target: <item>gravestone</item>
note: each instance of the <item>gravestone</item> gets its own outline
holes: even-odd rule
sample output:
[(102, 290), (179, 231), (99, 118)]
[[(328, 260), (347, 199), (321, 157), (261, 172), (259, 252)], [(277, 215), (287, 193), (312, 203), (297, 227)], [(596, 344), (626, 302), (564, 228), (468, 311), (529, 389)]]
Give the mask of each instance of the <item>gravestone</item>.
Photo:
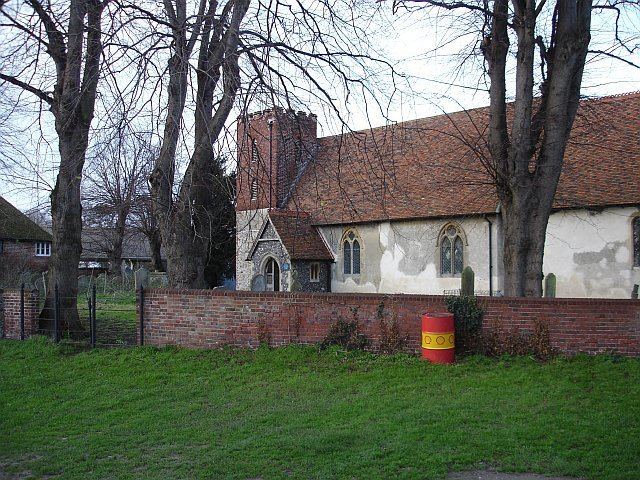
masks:
[(146, 288), (149, 283), (149, 271), (144, 267), (142, 267), (135, 272), (135, 288), (136, 290), (142, 287)]
[(556, 297), (556, 277), (553, 273), (549, 273), (545, 278), (544, 283), (544, 297), (551, 298)]
[(149, 288), (164, 288), (168, 286), (168, 276), (166, 272), (150, 272), (149, 277)]
[(253, 278), (251, 282), (251, 291), (257, 292), (261, 292), (266, 290), (266, 282), (264, 276), (260, 274), (256, 274)]

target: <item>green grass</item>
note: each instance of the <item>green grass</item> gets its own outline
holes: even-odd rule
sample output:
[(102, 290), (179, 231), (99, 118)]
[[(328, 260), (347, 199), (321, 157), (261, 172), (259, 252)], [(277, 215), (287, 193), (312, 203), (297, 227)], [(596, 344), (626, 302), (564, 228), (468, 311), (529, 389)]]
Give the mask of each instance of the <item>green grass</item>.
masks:
[[(136, 292), (128, 292), (102, 293), (96, 292), (96, 318), (97, 334), (96, 339), (98, 345), (135, 345), (138, 326), (138, 319), (136, 309)], [(78, 296), (78, 311), (82, 322), (86, 330), (89, 331), (89, 316), (87, 300), (87, 291)]]
[(68, 356), (51, 344), (40, 339), (24, 342), (0, 341), (0, 475), (30, 472), (36, 476), (58, 475), (62, 478), (317, 478), (398, 478), (443, 479), (447, 472), (486, 465), (507, 471), (526, 471), (600, 479), (631, 479), (640, 477), (640, 361), (610, 357), (579, 357), (540, 364), (528, 358), (470, 358), (455, 366), (432, 366), (407, 355), (381, 356), (293, 346), (280, 349), (196, 351), (171, 348), (101, 349)]

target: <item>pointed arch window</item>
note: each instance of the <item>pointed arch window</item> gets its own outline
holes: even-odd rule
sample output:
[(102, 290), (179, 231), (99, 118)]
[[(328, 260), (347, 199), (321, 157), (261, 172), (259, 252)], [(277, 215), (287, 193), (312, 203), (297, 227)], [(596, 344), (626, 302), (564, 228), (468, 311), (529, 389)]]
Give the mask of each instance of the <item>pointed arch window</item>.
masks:
[(360, 274), (361, 270), (361, 242), (357, 235), (353, 230), (349, 230), (343, 237), (342, 248), (343, 246), (343, 268), (344, 274)]
[(463, 233), (460, 227), (450, 224), (444, 227), (439, 238), (440, 254), (440, 271), (442, 276), (453, 276), (461, 274), (464, 267), (464, 248)]

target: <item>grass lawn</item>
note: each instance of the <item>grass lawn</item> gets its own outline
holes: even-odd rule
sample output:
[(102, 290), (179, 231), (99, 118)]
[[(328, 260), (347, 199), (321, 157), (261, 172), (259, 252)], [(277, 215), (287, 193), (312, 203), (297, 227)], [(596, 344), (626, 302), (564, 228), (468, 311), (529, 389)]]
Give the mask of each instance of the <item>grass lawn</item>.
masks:
[[(136, 309), (136, 292), (128, 292), (102, 293), (96, 292), (96, 340), (98, 345), (135, 345), (138, 326), (138, 321)], [(87, 300), (87, 292), (78, 296), (78, 311), (85, 329), (89, 331), (89, 314)]]
[(443, 479), (447, 472), (488, 465), (507, 471), (524, 471), (600, 479), (640, 479), (640, 360), (582, 356), (540, 364), (528, 358), (485, 359), (473, 356), (454, 366), (432, 366), (408, 355), (380, 356), (294, 346), (279, 349), (198, 351), (169, 348), (102, 349), (71, 355), (41, 339), (23, 342), (0, 340), (0, 479), (16, 474), (79, 479), (92, 478), (318, 478), (398, 478)]

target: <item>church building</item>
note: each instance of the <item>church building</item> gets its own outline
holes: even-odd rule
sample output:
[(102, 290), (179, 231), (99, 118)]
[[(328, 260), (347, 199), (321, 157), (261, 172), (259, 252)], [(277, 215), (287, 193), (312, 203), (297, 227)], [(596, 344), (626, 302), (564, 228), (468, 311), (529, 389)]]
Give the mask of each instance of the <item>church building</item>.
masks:
[[(333, 136), (317, 138), (317, 118), (312, 114), (276, 108), (249, 115), (238, 122), (237, 222), (236, 273), (238, 290), (436, 294), (456, 293), (460, 288), (462, 270), (468, 265), (474, 270), (476, 293), (487, 295), (503, 294), (503, 235), (499, 202), (488, 171), (490, 167), (486, 149), (488, 108), (479, 108)], [(640, 92), (582, 101), (566, 151), (564, 165), (546, 235), (543, 274), (553, 273), (557, 279), (557, 296), (629, 298), (635, 284), (640, 284)]]

